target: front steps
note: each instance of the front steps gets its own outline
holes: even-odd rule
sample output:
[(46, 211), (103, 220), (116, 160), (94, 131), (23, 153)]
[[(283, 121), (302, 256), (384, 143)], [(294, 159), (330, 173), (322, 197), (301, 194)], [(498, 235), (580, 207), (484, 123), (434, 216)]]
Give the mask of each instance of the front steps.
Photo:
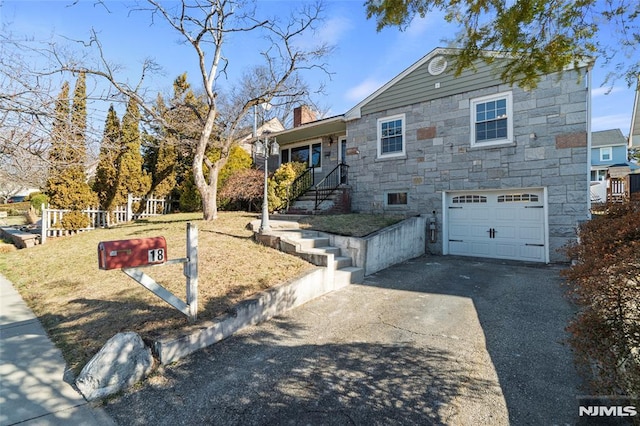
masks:
[(287, 210), (287, 214), (301, 214), (305, 215), (316, 214), (341, 214), (351, 212), (349, 194), (350, 188), (347, 186), (341, 186), (334, 191), (328, 198), (320, 203), (317, 209), (315, 207), (316, 193), (316, 189), (311, 189), (294, 201)]
[(288, 253), (293, 254), (306, 260), (315, 265), (328, 267), (334, 270), (334, 279), (337, 284), (344, 284), (361, 283), (364, 279), (364, 269), (352, 265), (352, 257), (342, 256), (340, 248), (329, 245), (329, 238), (325, 237), (319, 236), (317, 231), (293, 229), (291, 230), (281, 230), (273, 231), (272, 234), (277, 235), (280, 239), (280, 246), (282, 250)]
[[(257, 238), (263, 243), (287, 253), (297, 256), (315, 265), (329, 268), (333, 273), (335, 283), (342, 285), (347, 284), (362, 283), (364, 279), (364, 269), (353, 265), (352, 258), (342, 255), (340, 248), (329, 245), (329, 238), (320, 236), (317, 231), (298, 229), (296, 222), (285, 222), (271, 221), (272, 230), (266, 235), (255, 234)], [(256, 233), (259, 228), (259, 221), (254, 221), (250, 225)]]

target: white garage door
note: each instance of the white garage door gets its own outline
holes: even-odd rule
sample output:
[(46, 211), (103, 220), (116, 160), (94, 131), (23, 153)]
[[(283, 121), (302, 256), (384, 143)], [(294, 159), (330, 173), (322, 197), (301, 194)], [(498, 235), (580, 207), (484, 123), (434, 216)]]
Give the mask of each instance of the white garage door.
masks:
[(449, 254), (543, 262), (546, 261), (545, 232), (545, 214), (543, 190), (526, 190), (517, 191), (474, 192), (464, 193), (449, 193), (446, 198), (448, 250)]

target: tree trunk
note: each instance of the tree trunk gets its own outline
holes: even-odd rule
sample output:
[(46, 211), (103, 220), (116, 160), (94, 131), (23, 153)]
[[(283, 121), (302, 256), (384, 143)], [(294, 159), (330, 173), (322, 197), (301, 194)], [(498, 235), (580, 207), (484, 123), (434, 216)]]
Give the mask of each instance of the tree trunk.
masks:
[(209, 221), (217, 219), (217, 184), (219, 171), (224, 162), (220, 161), (213, 162), (207, 161), (210, 164), (209, 169), (208, 183), (204, 173), (204, 166), (207, 146), (214, 128), (215, 118), (215, 107), (209, 109), (203, 130), (196, 148), (192, 167), (195, 184), (202, 198), (203, 216), (203, 220)]
[(215, 162), (213, 166), (209, 171), (210, 174), (209, 179), (209, 184), (205, 186), (201, 191), (199, 188), (202, 199), (203, 215), (203, 220), (209, 221), (217, 219), (217, 186), (219, 170), (218, 162)]

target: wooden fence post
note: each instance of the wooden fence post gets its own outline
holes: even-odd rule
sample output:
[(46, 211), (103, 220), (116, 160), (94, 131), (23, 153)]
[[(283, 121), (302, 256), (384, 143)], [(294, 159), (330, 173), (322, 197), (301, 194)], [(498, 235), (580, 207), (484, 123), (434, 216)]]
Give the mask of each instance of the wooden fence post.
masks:
[(133, 199), (132, 194), (129, 193), (128, 195), (127, 202), (126, 221), (128, 222), (132, 220), (133, 214), (132, 210), (133, 206)]
[(40, 244), (44, 244), (46, 242), (47, 236), (47, 231), (49, 218), (49, 214), (46, 208), (44, 202), (41, 207), (41, 239)]

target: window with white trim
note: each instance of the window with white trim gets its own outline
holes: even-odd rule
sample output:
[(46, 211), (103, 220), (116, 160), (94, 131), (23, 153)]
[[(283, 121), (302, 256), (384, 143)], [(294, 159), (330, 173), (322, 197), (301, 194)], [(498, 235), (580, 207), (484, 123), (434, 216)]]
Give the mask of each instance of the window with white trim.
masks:
[(386, 157), (401, 156), (405, 154), (405, 114), (382, 118), (377, 120), (378, 138), (378, 157)]
[(470, 103), (471, 111), (471, 146), (487, 146), (511, 143), (513, 140), (513, 125), (512, 92), (505, 92), (499, 94), (472, 99)]
[(604, 147), (600, 148), (600, 161), (611, 161), (612, 159), (612, 147)]

